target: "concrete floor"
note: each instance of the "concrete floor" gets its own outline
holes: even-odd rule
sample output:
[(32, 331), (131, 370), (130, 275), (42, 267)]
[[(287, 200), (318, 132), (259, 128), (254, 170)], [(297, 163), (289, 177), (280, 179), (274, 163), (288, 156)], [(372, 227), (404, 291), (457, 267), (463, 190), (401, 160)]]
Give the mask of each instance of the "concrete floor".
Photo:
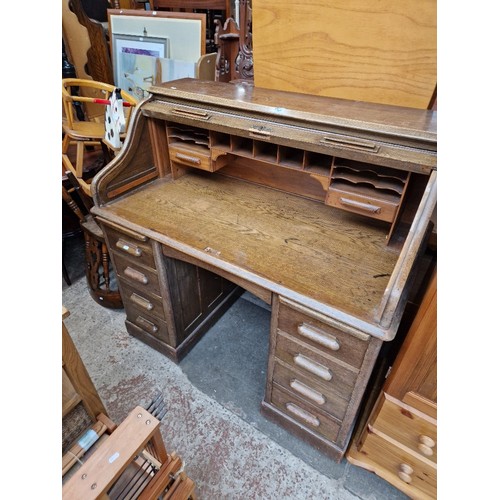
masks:
[(71, 312), (65, 323), (111, 418), (119, 424), (136, 405), (147, 406), (158, 391), (162, 393), (169, 411), (162, 422), (162, 433), (168, 452), (175, 451), (184, 459), (186, 473), (195, 481), (199, 500), (226, 499), (339, 499), (388, 500), (405, 499), (405, 495), (377, 476), (344, 460), (338, 464), (260, 415), (260, 405), (264, 391), (270, 311), (266, 305), (248, 293), (244, 294), (178, 365), (128, 334), (124, 325), (125, 311), (102, 308), (88, 294), (84, 271), (83, 240), (78, 236), (65, 241), (65, 261), (72, 283), (69, 287), (63, 280), (62, 304)]

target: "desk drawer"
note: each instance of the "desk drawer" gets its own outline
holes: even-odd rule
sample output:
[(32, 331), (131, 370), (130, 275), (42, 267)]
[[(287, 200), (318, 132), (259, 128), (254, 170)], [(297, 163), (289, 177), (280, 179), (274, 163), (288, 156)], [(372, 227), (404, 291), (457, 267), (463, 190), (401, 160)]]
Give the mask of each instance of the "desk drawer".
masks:
[(282, 302), (279, 304), (278, 327), (279, 329), (298, 339), (356, 368), (360, 368), (362, 364), (368, 345), (368, 340), (363, 340), (347, 333), (343, 332), (339, 329), (320, 321), (314, 317), (305, 314)]
[[(425, 460), (421, 460), (393, 444), (382, 437), (374, 433), (368, 433), (362, 448), (364, 457), (369, 460), (377, 463), (377, 473), (383, 477), (387, 478), (387, 473), (396, 480), (390, 483), (397, 485), (397, 481), (401, 481), (416, 489), (415, 494), (412, 498), (423, 498), (423, 495), (418, 495), (418, 491), (422, 492), (430, 498), (436, 498), (437, 492), (437, 468)], [(383, 476), (379, 469), (381, 468), (386, 471)]]
[(287, 389), (293, 394), (307, 401), (311, 404), (342, 421), (348, 405), (348, 401), (342, 398), (326, 387), (309, 377), (295, 371), (289, 367), (284, 365), (279, 362), (274, 363), (273, 382), (274, 382)]
[(129, 307), (137, 308), (139, 310), (151, 316), (164, 320), (166, 319), (161, 298), (151, 293), (145, 293), (135, 287), (131, 286), (123, 280), (121, 280), (120, 284), (122, 299), (126, 310), (128, 313)]
[(328, 417), (313, 406), (294, 396), (284, 389), (276, 384), (273, 384), (272, 391), (271, 404), (279, 409), (298, 423), (306, 427), (312, 431), (324, 437), (330, 441), (335, 442), (338, 436), (340, 428), (340, 423), (332, 418)]
[[(347, 400), (349, 400), (357, 378), (358, 371), (349, 369), (334, 360), (323, 355), (317, 350), (310, 348), (307, 344), (297, 341), (291, 337), (278, 331), (276, 345), (275, 356), (291, 367), (296, 373), (305, 375), (314, 383), (319, 383), (319, 389), (324, 388), (330, 392), (338, 395)], [(316, 385), (312, 388), (316, 389)]]
[(437, 426), (406, 407), (400, 406), (395, 402), (385, 399), (374, 421), (370, 424), (372, 428), (383, 433), (422, 456), (437, 464)]
[(126, 280), (135, 287), (147, 293), (152, 293), (159, 296), (161, 295), (159, 282), (157, 273), (152, 269), (138, 265), (139, 264), (132, 259), (125, 258), (117, 252), (113, 252), (113, 256), (115, 264), (116, 271), (119, 277)]
[(152, 250), (149, 238), (135, 233), (131, 231), (125, 231), (121, 232), (104, 224), (104, 228), (109, 242), (110, 250), (114, 251), (115, 255), (118, 254), (125, 256), (137, 263), (155, 269), (155, 264)]
[(169, 148), (169, 152), (170, 160), (174, 163), (207, 171), (213, 171), (209, 150), (203, 152), (183, 146), (181, 147), (170, 145)]
[(128, 304), (126, 308), (127, 317), (128, 321), (141, 330), (151, 335), (169, 345), (169, 340), (167, 324), (162, 320), (156, 317), (150, 315), (138, 307), (132, 304)]

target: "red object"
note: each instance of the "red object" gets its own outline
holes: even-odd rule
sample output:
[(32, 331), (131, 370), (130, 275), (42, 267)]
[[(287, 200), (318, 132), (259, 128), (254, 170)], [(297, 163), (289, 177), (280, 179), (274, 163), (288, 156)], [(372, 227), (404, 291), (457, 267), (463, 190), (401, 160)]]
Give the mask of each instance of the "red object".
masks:
[[(105, 99), (99, 99), (95, 98), (97, 99), (93, 99), (93, 103), (108, 105), (110, 105), (110, 101)], [(123, 101), (123, 106), (126, 107), (130, 107), (131, 105), (129, 102), (125, 101)]]

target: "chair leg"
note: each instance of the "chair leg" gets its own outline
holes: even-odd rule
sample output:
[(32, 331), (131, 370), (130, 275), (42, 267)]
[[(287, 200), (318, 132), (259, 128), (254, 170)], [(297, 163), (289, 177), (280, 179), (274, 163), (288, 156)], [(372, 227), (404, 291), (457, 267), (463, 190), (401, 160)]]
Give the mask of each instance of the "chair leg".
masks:
[(62, 247), (62, 271), (63, 277), (67, 285), (70, 286), (72, 285), (65, 263), (65, 241), (63, 238)]
[(77, 147), (76, 168), (76, 177), (78, 178), (82, 178), (83, 172), (84, 149), (85, 146), (83, 141), (77, 141)]

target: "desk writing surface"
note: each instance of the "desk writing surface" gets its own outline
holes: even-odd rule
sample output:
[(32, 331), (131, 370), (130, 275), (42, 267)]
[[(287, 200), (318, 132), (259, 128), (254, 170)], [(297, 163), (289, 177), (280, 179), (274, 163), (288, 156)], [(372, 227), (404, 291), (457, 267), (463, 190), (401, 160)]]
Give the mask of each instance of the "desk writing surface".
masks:
[(138, 228), (144, 228), (156, 239), (167, 246), (180, 244), (185, 251), (209, 252), (222, 265), (227, 262), (234, 272), (240, 272), (259, 284), (271, 287), (275, 284), (366, 321), (372, 321), (398, 257), (399, 253), (386, 245), (387, 226), (296, 196), (216, 174), (188, 173), (173, 182), (169, 177), (158, 180), (128, 196), (106, 206), (106, 216), (118, 222), (125, 220)]

